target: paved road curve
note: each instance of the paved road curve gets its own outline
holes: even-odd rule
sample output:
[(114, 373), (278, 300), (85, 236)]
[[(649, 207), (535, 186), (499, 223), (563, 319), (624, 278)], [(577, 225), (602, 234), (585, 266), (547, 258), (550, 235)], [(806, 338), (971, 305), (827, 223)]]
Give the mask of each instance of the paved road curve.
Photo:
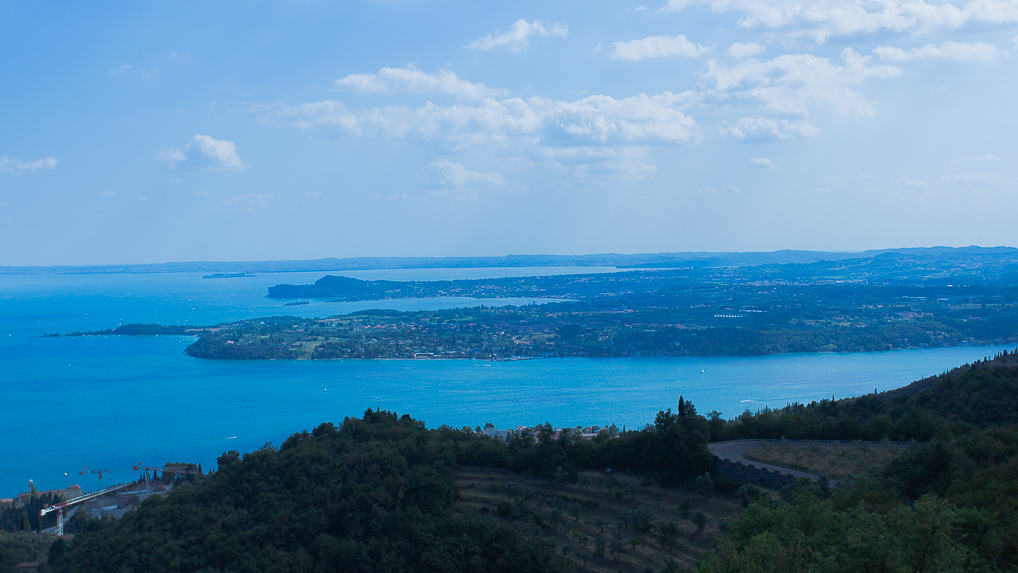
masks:
[[(857, 447), (863, 445), (875, 447), (889, 447), (902, 448), (910, 446), (910, 442), (877, 442), (818, 440), (785, 440), (763, 439), (748, 439), (709, 443), (708, 447), (712, 454), (717, 458), (777, 472), (797, 478), (806, 478), (817, 482), (820, 477), (816, 474), (783, 466), (764, 463), (745, 458), (745, 453), (752, 450), (770, 446), (782, 445), (795, 446), (823, 445), (833, 447)], [(836, 487), (836, 480), (829, 480), (829, 486)]]
[[(759, 449), (769, 444), (774, 446), (779, 440), (765, 440), (755, 439), (753, 440), (738, 440), (710, 443), (708, 447), (712, 454), (717, 458), (740, 463), (764, 469), (770, 470), (797, 478), (805, 478), (815, 481), (819, 481), (819, 475), (787, 467), (763, 463), (748, 459), (744, 454), (750, 450)], [(795, 441), (785, 441), (790, 444)], [(811, 443), (803, 441), (802, 443)]]

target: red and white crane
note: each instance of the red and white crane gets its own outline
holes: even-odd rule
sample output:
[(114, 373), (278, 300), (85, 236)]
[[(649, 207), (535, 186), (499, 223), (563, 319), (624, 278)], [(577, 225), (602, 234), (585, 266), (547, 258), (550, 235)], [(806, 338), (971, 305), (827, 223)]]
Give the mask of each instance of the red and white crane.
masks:
[(63, 529), (64, 525), (63, 516), (63, 512), (64, 508), (99, 497), (105, 494), (125, 488), (134, 484), (130, 483), (122, 483), (97, 491), (84, 494), (40, 509), (40, 518), (54, 511), (57, 511), (57, 535), (63, 535)]

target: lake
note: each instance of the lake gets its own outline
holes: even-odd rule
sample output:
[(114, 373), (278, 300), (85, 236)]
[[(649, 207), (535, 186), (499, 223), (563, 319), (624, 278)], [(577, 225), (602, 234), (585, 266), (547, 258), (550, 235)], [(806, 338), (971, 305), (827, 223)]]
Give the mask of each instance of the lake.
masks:
[[(105, 329), (124, 323), (206, 324), (269, 315), (326, 316), (367, 308), (432, 309), (481, 304), (528, 304), (535, 299), (423, 299), (337, 303), (318, 301), (292, 308), (265, 297), (266, 287), (281, 282), (308, 283), (325, 273), (266, 273), (255, 277), (203, 279), (201, 273), (97, 274), (0, 274), (0, 498), (25, 491), (30, 478), (43, 490), (79, 483), (87, 490), (97, 487), (97, 477), (77, 475), (83, 467), (111, 470), (104, 483), (133, 479), (132, 464), (159, 466), (171, 461), (192, 461), (211, 469), (218, 455), (227, 450), (249, 451), (325, 421), (337, 422), (376, 407), (408, 413), (432, 426), (472, 427), (491, 422), (501, 428), (550, 422), (555, 426), (616, 424), (634, 429), (652, 421), (657, 410), (675, 406), (680, 394), (692, 400), (702, 414), (715, 409), (730, 417), (748, 409), (891, 389), (999, 351), (1004, 347), (965, 347), (848, 354), (806, 354), (757, 357), (708, 357), (597, 359), (564, 358), (491, 363), (483, 361), (210, 361), (187, 357), (182, 351), (193, 340), (187, 337), (41, 337), (42, 333)], [(614, 271), (613, 268), (405, 269), (343, 272), (364, 279), (431, 280)]]

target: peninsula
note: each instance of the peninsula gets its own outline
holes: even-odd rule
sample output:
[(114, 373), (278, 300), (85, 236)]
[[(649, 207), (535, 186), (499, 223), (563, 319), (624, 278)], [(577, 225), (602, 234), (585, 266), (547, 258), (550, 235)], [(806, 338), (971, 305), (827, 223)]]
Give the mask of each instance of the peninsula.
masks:
[(727, 266), (691, 266), (679, 269), (452, 281), (368, 281), (328, 275), (309, 285), (279, 285), (269, 288), (269, 297), (288, 299), (366, 300), (450, 296), (495, 299), (503, 297), (550, 298), (557, 302), (519, 306), (489, 306), (413, 312), (374, 310), (327, 318), (271, 317), (205, 327), (167, 327), (128, 325), (106, 333), (115, 334), (186, 333), (200, 336), (186, 351), (195, 357), (231, 359), (462, 358), (499, 360), (571, 356), (594, 357), (712, 355), (755, 355), (800, 352), (845, 352), (1018, 342), (1018, 251), (1011, 249), (915, 249), (883, 253), (866, 258), (798, 263)]

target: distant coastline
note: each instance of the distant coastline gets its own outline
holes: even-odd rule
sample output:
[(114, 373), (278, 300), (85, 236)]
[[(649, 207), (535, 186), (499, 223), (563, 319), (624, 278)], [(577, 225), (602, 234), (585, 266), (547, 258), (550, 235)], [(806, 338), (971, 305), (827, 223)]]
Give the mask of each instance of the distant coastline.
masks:
[(234, 273), (218, 273), (208, 274), (203, 276), (204, 279), (212, 279), (235, 278), (242, 278), (255, 277), (256, 275), (251, 273), (241, 272)]
[(990, 253), (1018, 256), (1018, 249), (1007, 247), (932, 247), (898, 248), (858, 251), (829, 251), (787, 250), (764, 252), (716, 252), (700, 251), (623, 254), (611, 253), (580, 255), (520, 255), (465, 257), (364, 257), (255, 261), (203, 261), (125, 264), (23, 266), (0, 266), (0, 273), (24, 274), (29, 273), (170, 273), (187, 272), (216, 273), (267, 273), (394, 269), (571, 266), (613, 266), (621, 268), (654, 268), (783, 264), (805, 264), (824, 260), (831, 261), (875, 257), (888, 253), (931, 256), (950, 254), (961, 256)]

